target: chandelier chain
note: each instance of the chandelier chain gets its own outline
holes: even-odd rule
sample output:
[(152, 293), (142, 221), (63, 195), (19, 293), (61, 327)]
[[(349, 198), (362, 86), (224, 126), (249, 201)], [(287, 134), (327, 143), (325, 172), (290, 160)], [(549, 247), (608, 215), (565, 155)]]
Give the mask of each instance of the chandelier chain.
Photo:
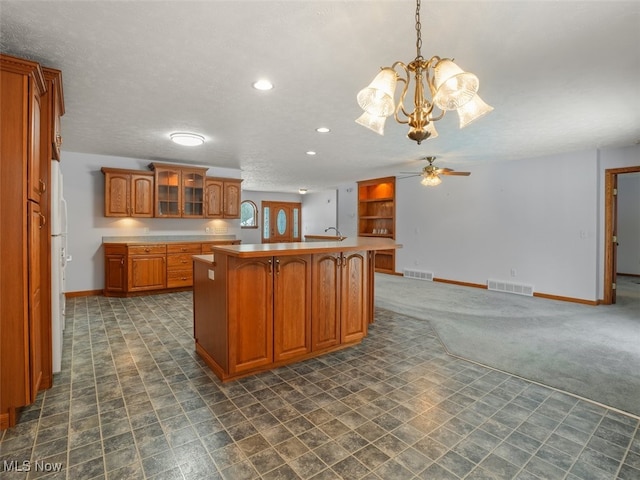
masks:
[(421, 3), (420, 0), (417, 0), (416, 5), (416, 13), (415, 15), (416, 23), (415, 27), (417, 36), (416, 44), (417, 54), (416, 59), (422, 59), (421, 50), (422, 43), (421, 34), (420, 10)]

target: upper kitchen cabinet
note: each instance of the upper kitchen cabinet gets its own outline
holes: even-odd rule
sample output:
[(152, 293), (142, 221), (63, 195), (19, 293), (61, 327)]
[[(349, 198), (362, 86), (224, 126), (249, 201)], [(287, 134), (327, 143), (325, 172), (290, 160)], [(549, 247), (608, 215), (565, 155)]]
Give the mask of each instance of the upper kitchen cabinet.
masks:
[(206, 168), (186, 167), (175, 165), (153, 163), (149, 166), (155, 171), (155, 217), (166, 218), (204, 218), (204, 197)]
[(205, 183), (205, 203), (206, 201), (205, 216), (208, 218), (215, 218), (240, 219), (241, 187), (241, 179), (232, 179), (207, 177)]
[(105, 174), (105, 207), (104, 216), (109, 217), (153, 217), (154, 207), (153, 197), (154, 193), (154, 174), (150, 172), (145, 172), (134, 170), (119, 169), (103, 167), (101, 171)]
[[(358, 236), (381, 237), (395, 239), (395, 177), (387, 177), (358, 182)], [(386, 273), (395, 273), (395, 250), (381, 250), (375, 252), (375, 271)]]

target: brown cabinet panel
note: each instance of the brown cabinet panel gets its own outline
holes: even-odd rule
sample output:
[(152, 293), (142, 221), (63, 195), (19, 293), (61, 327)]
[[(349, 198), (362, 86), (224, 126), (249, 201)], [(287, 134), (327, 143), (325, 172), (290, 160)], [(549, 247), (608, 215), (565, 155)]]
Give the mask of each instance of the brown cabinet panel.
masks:
[(104, 215), (107, 217), (153, 217), (153, 211), (154, 175), (149, 172), (140, 172), (123, 169), (102, 168), (105, 178), (105, 208)]
[(224, 180), (224, 218), (240, 218), (241, 190), (241, 181), (234, 181)]
[(201, 254), (201, 243), (185, 243), (183, 244), (167, 244), (166, 248), (167, 254), (191, 254), (186, 256), (190, 259), (193, 254)]
[(131, 177), (130, 200), (130, 216), (135, 217), (153, 217), (153, 204), (154, 182), (153, 176), (146, 174), (132, 174)]
[(330, 253), (314, 254), (313, 256), (312, 321), (312, 350), (321, 350), (336, 345), (340, 343), (340, 291), (341, 258), (340, 254)]
[(42, 339), (42, 301), (41, 278), (41, 265), (40, 252), (41, 230), (44, 225), (44, 217), (41, 213), (39, 205), (30, 201), (28, 206), (29, 214), (29, 223), (28, 227), (29, 235), (28, 281), (29, 287), (29, 344), (30, 358), (29, 373), (30, 381), (29, 402), (35, 401), (43, 374), (43, 361), (42, 354), (43, 350)]
[(205, 197), (206, 201), (205, 216), (208, 218), (222, 218), (224, 215), (224, 208), (223, 199), (224, 195), (223, 190), (223, 181), (206, 178)]
[(273, 363), (273, 298), (272, 259), (248, 259), (230, 258), (228, 275), (229, 355), (229, 367), (230, 373), (235, 374)]
[(156, 255), (151, 254), (142, 256), (129, 256), (128, 261), (128, 291), (154, 290), (166, 288), (166, 258), (165, 254)]
[(149, 245), (144, 245), (128, 246), (127, 251), (128, 255), (136, 255), (159, 254), (166, 254), (166, 244), (147, 244)]
[(350, 252), (342, 257), (341, 313), (341, 342), (344, 343), (352, 342), (363, 338), (366, 334), (368, 322), (368, 288), (367, 275), (368, 261), (367, 252)]
[(125, 260), (126, 256), (123, 254), (105, 254), (105, 289), (110, 292), (121, 293), (126, 292), (127, 288), (126, 261)]
[(311, 255), (301, 255), (299, 256), (289, 256), (275, 257), (274, 292), (274, 361), (279, 361), (306, 354), (311, 351)]

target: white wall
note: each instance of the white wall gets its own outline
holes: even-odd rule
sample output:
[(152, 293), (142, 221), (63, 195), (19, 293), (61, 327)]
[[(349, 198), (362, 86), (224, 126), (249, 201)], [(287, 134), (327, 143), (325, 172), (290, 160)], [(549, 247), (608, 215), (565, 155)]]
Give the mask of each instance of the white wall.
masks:
[[(304, 235), (325, 235), (324, 230), (329, 227), (337, 227), (337, 213), (338, 209), (337, 194), (337, 190), (328, 190), (323, 192), (308, 193), (303, 196), (302, 211), (303, 226), (302, 233), (302, 238), (304, 241)], [(332, 231), (327, 234), (336, 234)]]
[(338, 227), (343, 235), (350, 237), (357, 236), (358, 228), (358, 221), (357, 217), (358, 211), (358, 192), (357, 183), (353, 183), (343, 185), (338, 188), (338, 219), (337, 221)]
[(618, 190), (617, 233), (619, 245), (617, 249), (617, 273), (640, 275), (640, 173), (630, 173), (626, 174), (618, 175)]
[(596, 247), (597, 219), (597, 152), (579, 152), (541, 158), (492, 163), (467, 167), (472, 173), (470, 177), (444, 177), (442, 184), (436, 187), (423, 187), (417, 177), (397, 180), (397, 240), (405, 247), (397, 251), (396, 270), (400, 272), (405, 268), (433, 271), (436, 277), (485, 285), (488, 278), (534, 285), (536, 292), (589, 300), (596, 299), (597, 252)]
[[(61, 169), (64, 179), (64, 195), (68, 205), (68, 254), (72, 256), (72, 261), (68, 263), (66, 274), (66, 291), (73, 292), (103, 289), (104, 283), (104, 264), (102, 244), (102, 236), (154, 235), (177, 234), (205, 235), (205, 229), (209, 227), (211, 234), (234, 235), (240, 239), (239, 220), (175, 219), (147, 218), (136, 219), (104, 217), (104, 176), (100, 170), (103, 166), (129, 169), (148, 170), (149, 160), (66, 152), (62, 152)], [(240, 171), (234, 169), (212, 168), (207, 171), (207, 175), (231, 178), (240, 178)]]

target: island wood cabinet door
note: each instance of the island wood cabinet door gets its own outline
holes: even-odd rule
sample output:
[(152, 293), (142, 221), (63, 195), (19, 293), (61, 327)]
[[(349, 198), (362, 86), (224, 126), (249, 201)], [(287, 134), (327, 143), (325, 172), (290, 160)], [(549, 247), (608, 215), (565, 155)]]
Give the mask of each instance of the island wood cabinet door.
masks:
[(311, 255), (300, 255), (298, 256), (289, 256), (273, 257), (274, 267), (273, 271), (274, 285), (274, 361), (276, 362), (303, 355), (311, 352)]
[(341, 253), (322, 253), (313, 255), (312, 321), (312, 351), (320, 350), (340, 344), (340, 302), (341, 292), (340, 287), (341, 275)]
[(140, 291), (161, 289), (166, 287), (166, 246), (148, 245), (150, 246), (134, 246), (128, 247), (128, 291)]
[(271, 257), (245, 259), (230, 257), (228, 261), (228, 303), (229, 373), (234, 374), (271, 364), (273, 359), (273, 261)]
[(367, 275), (369, 262), (367, 252), (359, 252), (313, 254), (312, 325), (312, 350), (319, 350), (343, 343), (350, 343), (363, 338), (366, 333), (368, 318), (367, 313), (369, 304)]

